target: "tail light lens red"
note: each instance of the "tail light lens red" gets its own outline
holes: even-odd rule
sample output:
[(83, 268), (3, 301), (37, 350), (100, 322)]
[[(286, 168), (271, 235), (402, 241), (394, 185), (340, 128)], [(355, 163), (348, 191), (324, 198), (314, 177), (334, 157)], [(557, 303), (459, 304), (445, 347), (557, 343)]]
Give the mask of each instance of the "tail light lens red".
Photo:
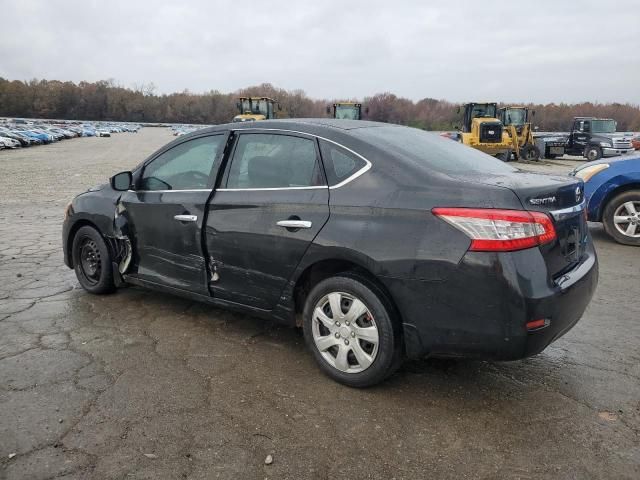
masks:
[(549, 243), (556, 239), (556, 232), (550, 217), (544, 213), (515, 210), (487, 209), (459, 208), (433, 208), (432, 213), (444, 220), (467, 235), (471, 240), (470, 251), (513, 251), (525, 249)]

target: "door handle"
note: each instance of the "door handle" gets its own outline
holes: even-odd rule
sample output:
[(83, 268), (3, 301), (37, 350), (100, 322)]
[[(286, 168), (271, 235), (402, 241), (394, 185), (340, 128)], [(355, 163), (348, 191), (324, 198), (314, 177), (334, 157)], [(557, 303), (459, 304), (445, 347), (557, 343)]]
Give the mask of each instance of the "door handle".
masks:
[(181, 222), (196, 222), (198, 217), (194, 215), (176, 215), (175, 214), (174, 219)]
[(290, 229), (297, 229), (304, 228), (306, 229), (311, 228), (313, 222), (301, 220), (282, 220), (277, 222), (278, 226)]

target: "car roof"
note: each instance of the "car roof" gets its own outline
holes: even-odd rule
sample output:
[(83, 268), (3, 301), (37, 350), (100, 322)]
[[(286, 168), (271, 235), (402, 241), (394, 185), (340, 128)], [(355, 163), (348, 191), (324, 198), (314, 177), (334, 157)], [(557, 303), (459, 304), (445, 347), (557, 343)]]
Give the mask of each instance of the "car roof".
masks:
[(328, 118), (298, 118), (294, 119), (279, 119), (229, 123), (214, 126), (196, 130), (187, 134), (185, 137), (197, 136), (208, 133), (222, 130), (265, 129), (275, 129), (292, 130), (313, 135), (318, 135), (336, 133), (340, 132), (345, 133), (355, 129), (385, 127), (392, 127), (396, 125), (379, 122), (356, 120), (347, 120)]

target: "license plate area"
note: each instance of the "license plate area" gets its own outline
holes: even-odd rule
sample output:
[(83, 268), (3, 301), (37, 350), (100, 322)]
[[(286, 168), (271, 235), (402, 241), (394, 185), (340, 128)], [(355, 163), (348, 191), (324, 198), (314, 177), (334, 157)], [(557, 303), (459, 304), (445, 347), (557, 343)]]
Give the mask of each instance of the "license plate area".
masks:
[(586, 245), (586, 224), (581, 213), (569, 218), (566, 218), (557, 226), (558, 232), (557, 232), (561, 248), (561, 252), (566, 261), (571, 264), (578, 262), (584, 253)]

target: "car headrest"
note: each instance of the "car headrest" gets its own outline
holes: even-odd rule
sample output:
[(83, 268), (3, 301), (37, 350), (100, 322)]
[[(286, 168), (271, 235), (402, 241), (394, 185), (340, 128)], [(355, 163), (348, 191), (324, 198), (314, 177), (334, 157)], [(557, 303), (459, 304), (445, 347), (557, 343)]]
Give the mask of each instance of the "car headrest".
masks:
[(266, 188), (285, 187), (289, 186), (289, 179), (291, 172), (283, 163), (281, 157), (256, 156), (250, 159), (248, 166), (248, 176), (252, 188)]

